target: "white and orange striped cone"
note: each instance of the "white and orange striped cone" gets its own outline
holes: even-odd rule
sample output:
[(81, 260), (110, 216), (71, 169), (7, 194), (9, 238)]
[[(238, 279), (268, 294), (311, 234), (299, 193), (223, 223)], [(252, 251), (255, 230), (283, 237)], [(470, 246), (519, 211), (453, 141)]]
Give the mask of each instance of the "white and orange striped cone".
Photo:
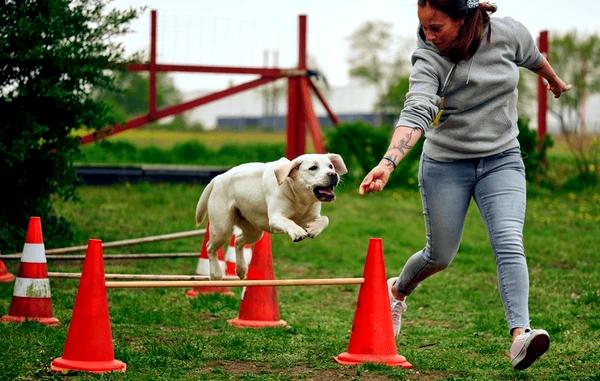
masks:
[[(235, 247), (236, 237), (240, 235), (243, 232), (236, 226), (234, 226), (233, 234), (230, 240), (230, 243), (225, 255), (225, 260), (227, 271), (226, 270), (227, 275), (232, 276), (236, 276), (236, 265), (237, 259), (235, 251)], [(247, 267), (249, 265), (252, 258), (252, 249), (250, 244), (245, 244), (243, 250), (243, 254), (245, 261)]]
[(0, 320), (3, 322), (22, 322), (27, 320), (31, 320), (48, 325), (57, 325), (59, 320), (52, 316), (52, 307), (50, 285), (48, 277), (47, 266), (40, 217), (31, 217), (29, 223), (24, 246), (18, 275), (15, 281), (13, 296), (8, 315), (3, 316)]
[(243, 253), (245, 260), (245, 261), (248, 266), (251, 262), (252, 256), (252, 248), (250, 244), (245, 244), (247, 245), (244, 245)]
[[(197, 265), (196, 272), (197, 275), (210, 276), (210, 271), (209, 260), (206, 245), (209, 238), (209, 225), (207, 224), (206, 230), (200, 252), (199, 260)], [(220, 294), (229, 296), (233, 296), (235, 294), (227, 287), (207, 287), (197, 286), (185, 292), (185, 295), (190, 298), (196, 297), (200, 294)], [(224, 273), (226, 273), (225, 256), (222, 248), (220, 248), (217, 253), (220, 265)]]
[(12, 282), (15, 278), (15, 276), (11, 273), (10, 273), (2, 260), (0, 260), (0, 283), (7, 283)]
[(236, 236), (232, 234), (229, 245), (225, 253), (225, 259), (226, 275), (231, 275), (236, 276), (236, 259), (235, 244)]

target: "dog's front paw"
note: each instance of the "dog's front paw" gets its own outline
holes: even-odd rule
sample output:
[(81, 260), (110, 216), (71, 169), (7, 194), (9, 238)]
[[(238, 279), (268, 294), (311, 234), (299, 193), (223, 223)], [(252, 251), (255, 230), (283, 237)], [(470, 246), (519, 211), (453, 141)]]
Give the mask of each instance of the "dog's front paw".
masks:
[(323, 231), (328, 225), (328, 218), (324, 216), (321, 216), (321, 217), (313, 221), (309, 222), (306, 226), (306, 230), (308, 234), (308, 237), (313, 238), (314, 238), (323, 232)]
[(320, 223), (315, 223), (309, 223), (306, 230), (309, 238), (314, 238), (320, 234), (324, 229), (324, 226)]
[(293, 229), (288, 230), (288, 234), (294, 242), (297, 242), (302, 240), (308, 237), (308, 232), (302, 228), (298, 226), (297, 226)]

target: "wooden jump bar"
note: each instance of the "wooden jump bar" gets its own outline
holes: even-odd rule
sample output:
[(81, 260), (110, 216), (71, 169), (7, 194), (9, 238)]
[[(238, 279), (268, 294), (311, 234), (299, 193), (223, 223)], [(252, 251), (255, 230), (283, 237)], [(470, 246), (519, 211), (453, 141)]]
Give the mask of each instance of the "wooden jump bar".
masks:
[[(199, 257), (199, 253), (193, 253), (143, 253), (135, 254), (104, 254), (102, 259), (109, 260), (151, 259), (162, 258), (176, 258)], [(81, 260), (85, 259), (85, 255), (65, 254), (46, 255), (46, 260)], [(0, 260), (19, 260), (22, 256), (19, 254), (12, 254), (8, 255), (0, 255)]]
[[(195, 230), (152, 236), (109, 242), (103, 242), (103, 249), (109, 248), (129, 246), (138, 244), (180, 239), (204, 235), (206, 231), (205, 229), (199, 229)], [(87, 248), (87, 244), (85, 245), (52, 249), (46, 250), (46, 254), (61, 254), (85, 251)]]
[[(203, 275), (167, 275), (145, 274), (109, 274), (105, 274), (105, 279), (117, 279), (150, 280), (177, 281), (181, 281), (186, 280), (190, 281), (209, 280), (209, 276)], [(78, 279), (81, 277), (81, 273), (55, 272), (48, 272), (48, 278)], [(231, 280), (239, 280), (238, 276), (225, 276), (224, 279)]]
[(342, 285), (347, 285), (360, 284), (364, 283), (364, 278), (326, 278), (322, 279), (292, 279), (270, 280), (231, 280), (209, 281), (115, 281), (106, 281), (106, 288), (171, 288), (206, 287), (234, 287), (257, 286), (319, 286)]

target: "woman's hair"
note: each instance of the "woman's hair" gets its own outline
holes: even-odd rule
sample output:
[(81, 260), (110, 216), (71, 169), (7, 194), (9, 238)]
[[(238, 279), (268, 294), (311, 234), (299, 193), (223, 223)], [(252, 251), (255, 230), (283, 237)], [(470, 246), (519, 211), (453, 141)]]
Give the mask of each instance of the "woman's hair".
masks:
[[(448, 58), (455, 63), (469, 59), (474, 55), (481, 43), (484, 25), (489, 22), (490, 18), (489, 14), (494, 13), (497, 9), (496, 5), (488, 2), (479, 3), (479, 6), (475, 8), (467, 8), (467, 0), (418, 0), (418, 6), (422, 7), (428, 4), (432, 7), (446, 14), (453, 19), (464, 19), (464, 23), (460, 29), (458, 37), (448, 51)], [(491, 24), (487, 34), (487, 41), (490, 42), (491, 38)], [(423, 38), (423, 33), (420, 32)]]

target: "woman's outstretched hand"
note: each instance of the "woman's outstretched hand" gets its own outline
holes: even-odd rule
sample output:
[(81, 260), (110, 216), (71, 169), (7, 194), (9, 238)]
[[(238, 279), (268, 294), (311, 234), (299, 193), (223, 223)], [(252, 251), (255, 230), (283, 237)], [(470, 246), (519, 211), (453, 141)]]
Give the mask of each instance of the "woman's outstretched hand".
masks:
[(555, 98), (559, 98), (563, 92), (568, 91), (572, 88), (572, 84), (566, 84), (562, 79), (558, 78), (557, 79), (553, 81), (549, 81), (547, 84), (547, 89), (552, 92)]
[(359, 187), (359, 194), (363, 195), (363, 194), (367, 193), (376, 192), (380, 192), (385, 186), (388, 181), (391, 171), (387, 166), (378, 165), (371, 170), (365, 177), (361, 183)]

